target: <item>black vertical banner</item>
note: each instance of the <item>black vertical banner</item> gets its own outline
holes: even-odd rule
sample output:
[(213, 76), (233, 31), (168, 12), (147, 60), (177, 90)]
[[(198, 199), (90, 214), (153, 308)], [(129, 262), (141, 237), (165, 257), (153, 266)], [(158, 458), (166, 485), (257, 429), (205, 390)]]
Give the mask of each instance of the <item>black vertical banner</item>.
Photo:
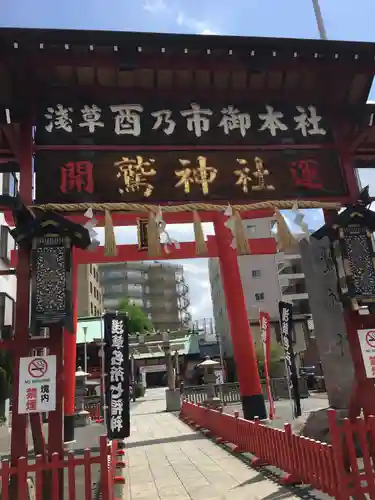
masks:
[(106, 408), (107, 435), (109, 439), (123, 439), (130, 436), (130, 418), (129, 395), (129, 352), (128, 339), (127, 316), (114, 313), (108, 313), (104, 315), (105, 369), (106, 376), (105, 389), (107, 410)]
[(281, 326), (281, 338), (285, 353), (285, 361), (287, 372), (287, 381), (292, 390), (294, 403), (294, 415), (297, 419), (301, 414), (301, 407), (299, 387), (298, 377), (292, 341), (293, 318), (292, 309), (292, 304), (287, 302), (279, 301), (279, 310)]

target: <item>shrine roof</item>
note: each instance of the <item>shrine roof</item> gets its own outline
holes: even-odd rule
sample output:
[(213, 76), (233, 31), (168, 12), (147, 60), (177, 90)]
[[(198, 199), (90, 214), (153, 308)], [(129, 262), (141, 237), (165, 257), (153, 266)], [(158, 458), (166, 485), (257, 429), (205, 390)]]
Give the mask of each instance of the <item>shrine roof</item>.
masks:
[[(366, 52), (368, 56), (373, 55), (375, 43), (369, 42), (343, 41), (332, 40), (260, 37), (209, 35), (161, 33), (93, 30), (16, 28), (5, 28), (0, 28), (0, 39), (4, 47), (14, 47), (14, 43), (18, 44), (18, 49), (22, 49), (21, 44), (28, 44), (29, 50), (41, 50), (52, 48), (67, 50), (65, 45), (70, 44), (74, 48), (93, 45), (93, 51), (97, 48), (114, 47), (130, 49), (141, 47), (155, 51), (163, 47), (178, 50), (182, 48), (190, 48), (198, 50), (204, 50), (208, 48), (217, 49), (225, 49), (248, 50), (251, 46), (255, 49), (278, 51), (281, 56), (285, 50), (291, 51), (311, 52), (318, 51), (323, 56), (333, 52), (342, 55), (351, 56), (355, 54), (363, 56)], [(39, 47), (42, 42), (45, 47)]]
[[(15, 99), (15, 93), (21, 90), (27, 77), (29, 92), (43, 95), (47, 89), (56, 88), (61, 92), (84, 87), (85, 92), (99, 88), (107, 92), (111, 89), (153, 91), (189, 90), (189, 94), (206, 92), (210, 96), (216, 94), (251, 95), (262, 100), (269, 98), (305, 102), (324, 102), (333, 106), (345, 104), (354, 105), (365, 104), (373, 77), (375, 53), (375, 43), (299, 39), (203, 35), (190, 35), (101, 31), (0, 28), (0, 93), (4, 104)], [(18, 77), (18, 87), (14, 84)]]

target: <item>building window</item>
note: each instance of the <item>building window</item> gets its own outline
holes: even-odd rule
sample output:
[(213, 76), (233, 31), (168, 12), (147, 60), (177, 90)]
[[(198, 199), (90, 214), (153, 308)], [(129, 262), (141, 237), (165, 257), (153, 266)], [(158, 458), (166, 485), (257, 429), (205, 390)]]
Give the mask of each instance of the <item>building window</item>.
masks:
[(7, 227), (2, 225), (0, 231), (0, 258), (4, 260), (7, 263), (9, 263), (9, 256), (8, 252), (9, 244), (8, 246), (9, 236), (9, 232)]
[(255, 278), (260, 278), (261, 276), (261, 270), (252, 270), (252, 277)]
[(126, 272), (124, 271), (116, 270), (112, 270), (110, 271), (104, 271), (102, 275), (102, 277), (104, 280), (121, 278), (124, 277), (126, 277)]
[(255, 300), (258, 301), (264, 301), (264, 293), (262, 292), (260, 293), (255, 293)]
[(90, 307), (91, 315), (95, 314), (94, 313), (94, 308), (93, 303), (90, 303)]
[(94, 293), (93, 292), (93, 288), (91, 280), (90, 282), (90, 294)]
[(18, 188), (18, 181), (14, 173), (3, 173), (3, 184), (2, 193), (5, 195), (15, 196), (17, 194)]
[(92, 273), (92, 264), (89, 265), (89, 271), (91, 275)]
[(0, 327), (1, 335), (4, 336), (4, 330), (7, 328), (13, 328), (14, 323), (15, 307), (15, 300), (5, 293), (0, 293)]

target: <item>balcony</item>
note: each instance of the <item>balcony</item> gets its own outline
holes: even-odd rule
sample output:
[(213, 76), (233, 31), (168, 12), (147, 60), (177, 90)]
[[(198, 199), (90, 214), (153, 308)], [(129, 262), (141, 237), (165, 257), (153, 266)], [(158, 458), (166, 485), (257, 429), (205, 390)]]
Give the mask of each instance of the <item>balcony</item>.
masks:
[(130, 298), (139, 298), (144, 296), (145, 295), (146, 295), (144, 288), (140, 286), (138, 287), (136, 287), (129, 285), (125, 291), (125, 294)]
[(276, 262), (279, 263), (287, 263), (291, 261), (297, 261), (297, 262), (301, 260), (301, 256), (298, 252), (294, 251), (289, 252), (291, 253), (283, 252), (278, 252), (276, 255)]
[(279, 282), (281, 287), (286, 287), (293, 286), (299, 281), (304, 281), (305, 277), (306, 276), (302, 273), (298, 273), (292, 274), (282, 273), (284, 274), (279, 275)]
[(307, 292), (298, 293), (294, 292), (288, 292), (284, 293), (284, 291), (282, 294), (282, 298), (288, 301), (303, 300), (308, 300), (309, 297)]

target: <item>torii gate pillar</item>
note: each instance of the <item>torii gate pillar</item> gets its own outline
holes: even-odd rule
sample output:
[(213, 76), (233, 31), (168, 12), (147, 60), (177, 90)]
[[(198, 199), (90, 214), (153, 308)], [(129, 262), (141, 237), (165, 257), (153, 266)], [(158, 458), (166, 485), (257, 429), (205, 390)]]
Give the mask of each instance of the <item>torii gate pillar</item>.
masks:
[(225, 295), (235, 359), (244, 417), (245, 419), (252, 420), (256, 417), (267, 419), (267, 413), (259, 375), (257, 362), (243, 290), (237, 256), (237, 251), (231, 247), (232, 234), (224, 225), (226, 219), (224, 214), (218, 213), (214, 220), (214, 226), (220, 264), (221, 276)]
[(78, 308), (78, 265), (76, 255), (76, 249), (72, 249), (72, 297), (73, 319), (73, 331), (71, 332), (64, 328), (64, 442), (67, 443), (74, 441), (75, 413), (75, 399), (76, 379), (75, 375), (76, 371), (76, 344), (77, 330)]

